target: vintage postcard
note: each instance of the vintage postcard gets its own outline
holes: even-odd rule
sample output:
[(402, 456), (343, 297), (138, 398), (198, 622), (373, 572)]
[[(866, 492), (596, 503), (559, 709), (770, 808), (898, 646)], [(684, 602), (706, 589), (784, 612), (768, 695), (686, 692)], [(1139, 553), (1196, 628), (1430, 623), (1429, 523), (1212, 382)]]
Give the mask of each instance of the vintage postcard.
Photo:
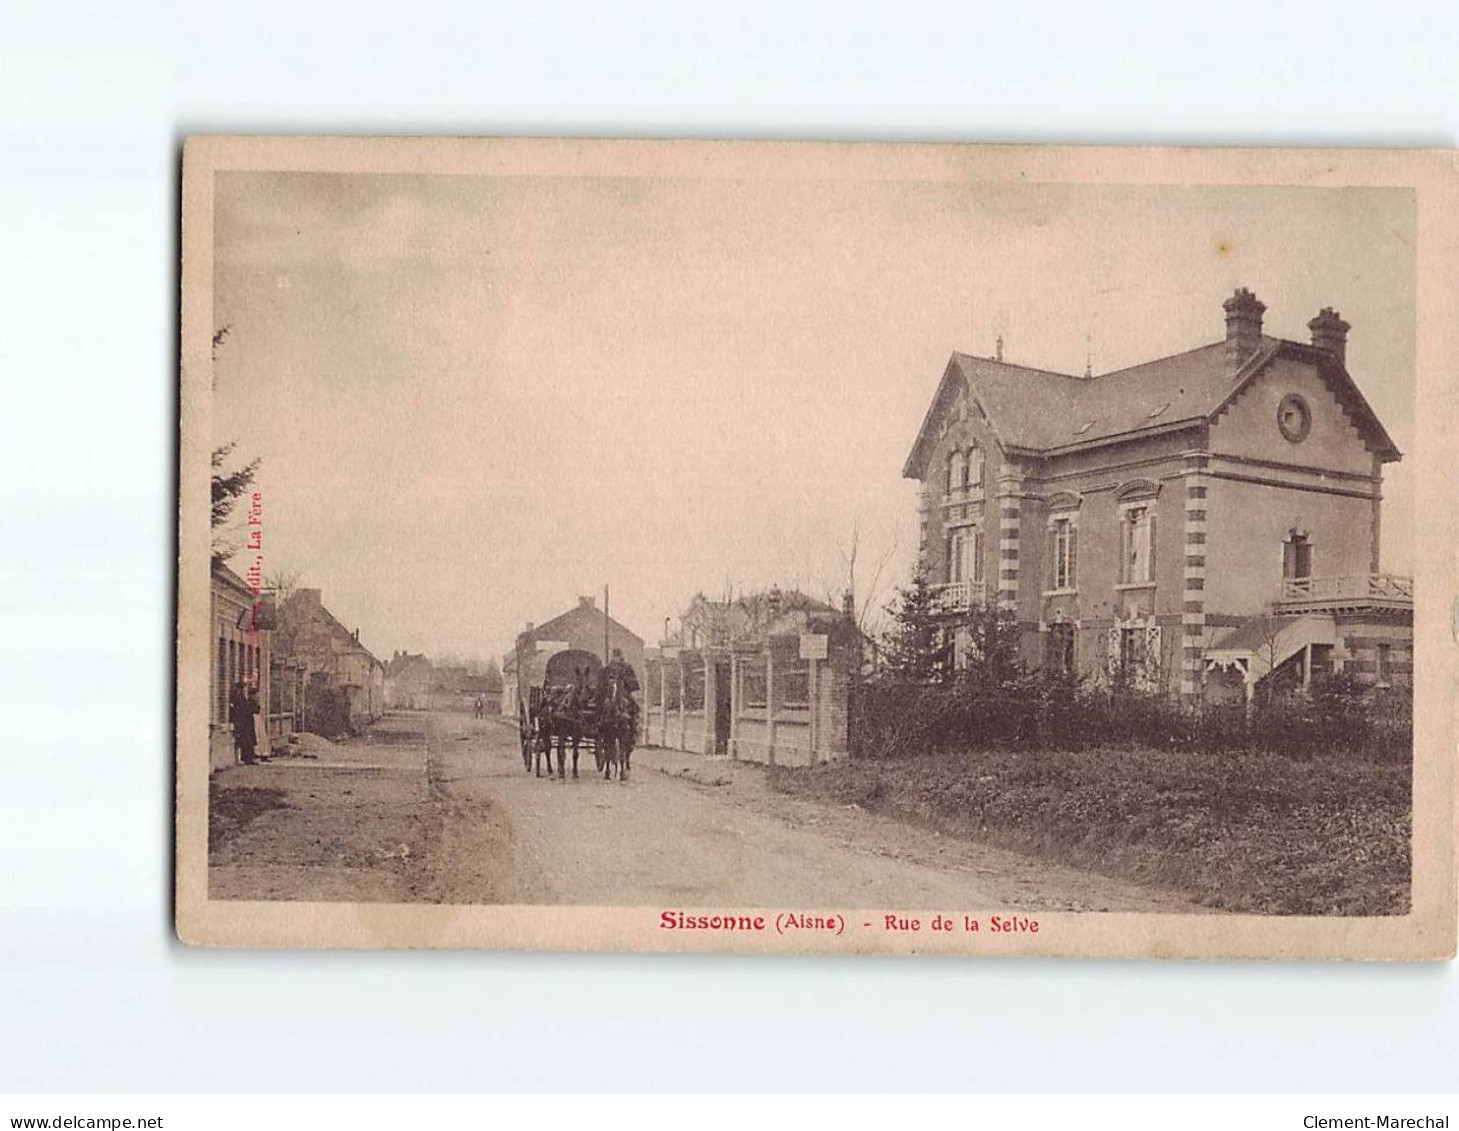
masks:
[(1454, 370), (1459, 351), (1459, 178), (1453, 153), (1432, 151), (1118, 149), (943, 145), (201, 137), (186, 143), (183, 173), (177, 724), (177, 933), (190, 944), (271, 947), (456, 947), (760, 953), (1434, 959), (1454, 954)]

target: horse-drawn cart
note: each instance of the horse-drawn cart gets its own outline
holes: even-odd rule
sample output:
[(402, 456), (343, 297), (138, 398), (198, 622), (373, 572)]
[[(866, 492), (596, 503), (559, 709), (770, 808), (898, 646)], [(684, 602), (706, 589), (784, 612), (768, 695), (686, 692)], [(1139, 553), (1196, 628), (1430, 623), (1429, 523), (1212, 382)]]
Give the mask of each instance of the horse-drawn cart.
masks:
[(565, 779), (567, 754), (572, 755), (572, 776), (577, 778), (579, 753), (585, 748), (592, 750), (595, 768), (607, 777), (616, 769), (621, 780), (626, 777), (637, 727), (637, 706), (627, 688), (591, 652), (567, 649), (533, 659), (519, 698), (519, 735), (525, 770), (541, 776), (545, 760), (547, 776), (553, 776), (553, 756), (556, 752), (558, 779)]

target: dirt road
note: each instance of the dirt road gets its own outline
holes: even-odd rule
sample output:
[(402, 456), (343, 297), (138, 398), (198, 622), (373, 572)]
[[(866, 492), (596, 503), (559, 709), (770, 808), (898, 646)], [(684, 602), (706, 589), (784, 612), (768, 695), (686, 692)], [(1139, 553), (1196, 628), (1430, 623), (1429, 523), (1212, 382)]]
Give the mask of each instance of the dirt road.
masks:
[(927, 908), (992, 906), (1033, 910), (1198, 911), (1177, 895), (1059, 867), (1040, 860), (928, 832), (857, 809), (841, 809), (772, 792), (758, 767), (655, 749), (635, 751), (633, 780), (625, 784), (598, 780), (585, 754), (579, 780), (562, 783), (533, 777), (523, 771), (514, 730), (499, 720), (439, 713), (428, 716), (396, 715), (379, 726), (376, 742), (350, 745), (312, 764), (248, 767), (261, 783), (235, 781), (231, 788), (275, 789), (278, 803), (229, 837), (213, 854), (212, 882), (214, 898), (281, 898), (608, 905)]

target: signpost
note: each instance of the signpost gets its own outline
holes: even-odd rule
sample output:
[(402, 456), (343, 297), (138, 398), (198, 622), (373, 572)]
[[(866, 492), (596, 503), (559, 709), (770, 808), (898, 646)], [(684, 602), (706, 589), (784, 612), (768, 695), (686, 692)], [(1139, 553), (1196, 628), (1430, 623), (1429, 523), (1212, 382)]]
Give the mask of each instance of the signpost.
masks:
[(802, 633), (799, 639), (799, 657), (808, 662), (808, 690), (809, 710), (808, 757), (811, 764), (819, 762), (819, 672), (820, 662), (828, 658), (828, 636), (824, 634)]

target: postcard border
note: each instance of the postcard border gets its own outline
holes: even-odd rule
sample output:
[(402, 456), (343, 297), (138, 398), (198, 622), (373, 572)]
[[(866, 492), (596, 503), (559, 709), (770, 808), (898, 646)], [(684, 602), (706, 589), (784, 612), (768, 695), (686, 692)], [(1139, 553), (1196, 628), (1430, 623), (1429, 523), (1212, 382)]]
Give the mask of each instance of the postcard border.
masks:
[[(183, 943), (236, 947), (463, 948), (799, 954), (915, 954), (1150, 958), (1452, 959), (1456, 946), (1454, 716), (1456, 542), (1452, 499), (1453, 472), (1440, 443), (1459, 423), (1451, 360), (1459, 356), (1459, 187), (1454, 150), (1112, 148), (1004, 145), (723, 141), (205, 136), (185, 142), (182, 180), (181, 383), (179, 452), (176, 767), (176, 931)], [(781, 179), (931, 180), (1017, 183), (1412, 187), (1417, 207), (1416, 287), (1415, 590), (1420, 610), (1414, 624), (1415, 724), (1412, 910), (1404, 917), (1368, 918), (1041, 912), (1039, 935), (821, 937), (663, 932), (656, 908), (439, 905), (210, 901), (207, 897), (209, 542), (208, 482), (213, 266), (213, 177), (220, 170), (276, 170), (463, 175), (754, 177)], [(925, 909), (927, 913), (1006, 910), (970, 907)]]

